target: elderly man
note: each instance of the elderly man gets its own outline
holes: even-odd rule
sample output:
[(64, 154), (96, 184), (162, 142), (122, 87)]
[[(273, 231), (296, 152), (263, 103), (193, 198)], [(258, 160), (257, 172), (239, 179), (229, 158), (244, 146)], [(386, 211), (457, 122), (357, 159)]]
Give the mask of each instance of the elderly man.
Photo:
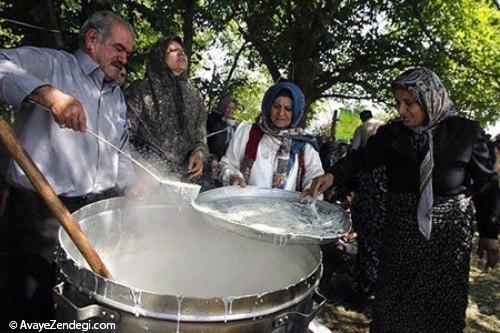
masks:
[[(118, 195), (121, 190), (126, 194), (131, 192), (135, 177), (130, 161), (86, 132), (90, 130), (128, 151), (126, 108), (123, 94), (118, 85), (121, 71), (126, 64), (134, 44), (134, 36), (130, 25), (119, 16), (108, 11), (94, 13), (83, 25), (79, 36), (80, 48), (73, 54), (50, 49), (27, 47), (0, 51), (0, 99), (12, 105), (17, 109), (15, 126), (17, 135), (27, 151), (71, 212), (92, 202)], [(0, 311), (11, 310), (9, 314), (1, 313), (3, 320), (22, 319), (37, 321), (51, 319), (53, 308), (51, 298), (51, 289), (55, 281), (53, 261), (58, 225), (40, 197), (34, 192), (28, 179), (16, 163), (10, 162), (6, 177), (11, 189), (7, 207), (8, 252), (12, 262), (8, 270), (10, 296), (7, 305), (0, 305)], [(63, 129), (61, 125), (75, 130)]]

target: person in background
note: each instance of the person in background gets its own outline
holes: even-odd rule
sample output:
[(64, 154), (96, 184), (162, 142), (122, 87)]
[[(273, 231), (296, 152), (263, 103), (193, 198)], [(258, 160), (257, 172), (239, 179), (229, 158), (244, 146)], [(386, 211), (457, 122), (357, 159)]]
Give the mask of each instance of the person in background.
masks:
[(351, 152), (324, 175), (315, 179), (310, 191), (302, 195), (320, 193), (333, 184), (351, 184), (360, 170), (369, 170), (381, 165), (385, 166), (387, 178), (386, 217), (380, 251), (380, 259), (371, 326), (371, 332), (462, 332), (465, 326), (465, 312), (467, 305), (468, 281), (472, 238), (473, 212), (470, 196), (473, 192), (479, 236), (478, 252), (487, 254), (487, 267), (495, 267), (500, 257), (498, 234), (498, 203), (500, 199), (498, 176), (493, 170), (493, 162), (490, 158), (485, 134), (478, 123), (455, 115), (455, 107), (439, 77), (429, 69), (421, 67), (408, 70), (394, 80), (392, 86), (398, 109), (400, 120), (381, 127), (370, 139), (365, 147)]
[[(93, 14), (81, 27), (79, 37), (79, 48), (74, 54), (46, 48), (26, 47), (0, 50), (0, 99), (16, 108), (15, 132), (27, 152), (71, 212), (87, 204), (114, 196), (134, 193), (135, 176), (130, 160), (119, 154), (112, 148), (85, 132), (91, 130), (128, 153), (126, 107), (124, 97), (118, 83), (120, 72), (126, 64), (134, 46), (134, 36), (131, 26), (118, 15), (109, 11), (101, 11)], [(11, 160), (6, 175), (10, 190), (6, 208), (7, 246), (10, 265), (0, 267), (3, 275), (7, 269), (9, 295), (3, 299), (7, 304), (0, 304), (0, 309), (3, 329), (6, 321), (23, 319), (29, 322), (48, 322), (53, 316), (52, 289), (55, 283), (54, 253), (57, 243), (57, 233), (59, 225), (40, 196), (34, 191), (27, 177), (17, 164)], [(62, 129), (59, 123), (71, 129)]]
[(154, 166), (164, 175), (174, 180), (180, 180), (193, 181), (200, 178), (208, 151), (206, 140), (206, 115), (201, 94), (187, 79), (188, 59), (181, 38), (177, 36), (170, 36), (160, 40), (152, 47), (147, 59), (146, 72), (144, 79), (133, 82), (126, 91), (126, 97), (130, 122), (130, 141), (140, 157)]
[(366, 145), (369, 137), (376, 133), (377, 129), (386, 123), (382, 121), (374, 118), (370, 110), (364, 110), (360, 113), (360, 117), (362, 124), (356, 128), (352, 141), (351, 145), (351, 149), (357, 149)]
[(212, 173), (215, 180), (218, 178), (219, 171), (219, 161), (224, 155), (238, 125), (236, 121), (232, 117), (232, 115), (236, 109), (237, 105), (237, 101), (230, 95), (226, 95), (220, 99), (218, 105), (209, 115), (207, 121), (207, 141), (211, 158)]
[(232, 116), (237, 106), (237, 101), (231, 96), (227, 95), (222, 97), (217, 106), (209, 115), (207, 121), (208, 142), (209, 152), (215, 156), (219, 160), (223, 157), (238, 125)]
[(295, 84), (288, 82), (280, 82), (269, 88), (263, 98), (260, 115), (254, 124), (244, 123), (239, 125), (220, 164), (221, 168), (219, 179), (223, 185), (238, 185), (243, 186), (250, 185), (268, 188), (279, 188), (294, 191), (309, 188), (313, 178), (323, 174), (320, 157), (315, 142), (298, 127), (299, 122), (304, 112), (304, 97), (302, 91)]

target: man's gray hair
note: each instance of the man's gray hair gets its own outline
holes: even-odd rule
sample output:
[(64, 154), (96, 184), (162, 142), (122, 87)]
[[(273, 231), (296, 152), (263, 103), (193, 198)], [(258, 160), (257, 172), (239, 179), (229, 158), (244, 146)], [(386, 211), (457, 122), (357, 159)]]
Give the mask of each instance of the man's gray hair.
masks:
[(80, 30), (78, 39), (80, 48), (83, 48), (85, 44), (85, 35), (88, 30), (93, 29), (97, 30), (97, 37), (99, 41), (101, 41), (107, 38), (111, 30), (113, 23), (118, 22), (126, 26), (134, 37), (135, 38), (133, 30), (130, 24), (121, 17), (113, 12), (106, 10), (96, 12), (89, 18), (85, 21)]

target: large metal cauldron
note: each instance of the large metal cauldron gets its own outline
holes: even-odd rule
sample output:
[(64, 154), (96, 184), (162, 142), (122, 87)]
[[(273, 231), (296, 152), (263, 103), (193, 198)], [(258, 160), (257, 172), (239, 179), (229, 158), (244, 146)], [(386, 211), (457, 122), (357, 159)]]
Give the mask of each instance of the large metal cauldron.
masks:
[(166, 202), (159, 196), (141, 199), (115, 198), (88, 205), (74, 214), (86, 234), (114, 276), (114, 281), (109, 281), (96, 275), (89, 269), (66, 233), (62, 229), (59, 235), (60, 245), (57, 260), (64, 281), (55, 291), (58, 321), (116, 322), (116, 332), (305, 332), (314, 315), (312, 300), (321, 275), (321, 254), (319, 246), (280, 245), (231, 233), (206, 222), (203, 215), (184, 200)]

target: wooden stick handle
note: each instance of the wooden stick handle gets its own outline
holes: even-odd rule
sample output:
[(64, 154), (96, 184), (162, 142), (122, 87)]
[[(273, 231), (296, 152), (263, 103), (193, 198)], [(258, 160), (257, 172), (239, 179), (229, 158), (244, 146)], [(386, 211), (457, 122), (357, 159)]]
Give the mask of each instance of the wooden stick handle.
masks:
[(106, 278), (112, 279), (112, 276), (74, 218), (59, 198), (49, 183), (35, 164), (16, 137), (8, 123), (0, 115), (0, 142), (4, 145), (27, 176), (33, 186), (38, 192), (61, 225), (66, 231), (94, 272)]

